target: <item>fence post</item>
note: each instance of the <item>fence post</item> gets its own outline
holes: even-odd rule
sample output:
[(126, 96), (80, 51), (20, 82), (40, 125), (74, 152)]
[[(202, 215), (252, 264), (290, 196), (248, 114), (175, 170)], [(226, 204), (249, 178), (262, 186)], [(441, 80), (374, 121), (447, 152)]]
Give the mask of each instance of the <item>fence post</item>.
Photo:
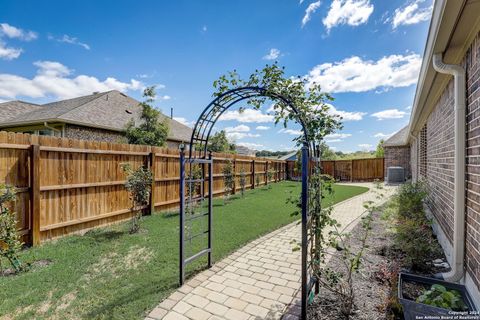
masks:
[(40, 147), (38, 144), (34, 144), (31, 146), (30, 159), (30, 173), (31, 185), (30, 190), (31, 208), (30, 206), (31, 214), (31, 241), (33, 246), (40, 245), (40, 172)]
[(155, 202), (156, 176), (156, 159), (155, 152), (152, 150), (150, 153), (149, 158), (149, 162), (150, 170), (152, 174), (152, 181), (150, 193), (149, 204), (149, 208), (148, 212), (151, 216), (154, 213), (155, 209)]
[(351, 168), (350, 172), (351, 170), (350, 175), (350, 182), (353, 182), (353, 158), (351, 161)]
[(268, 174), (269, 164), (267, 159), (265, 162), (265, 169), (264, 167), (265, 174), (264, 172), (265, 185), (268, 185)]
[(233, 185), (232, 194), (235, 194), (236, 192), (237, 184), (237, 180), (236, 163), (236, 158), (237, 157), (233, 156)]
[(255, 189), (256, 176), (255, 171), (255, 157), (252, 161), (252, 168), (251, 185), (251, 189)]

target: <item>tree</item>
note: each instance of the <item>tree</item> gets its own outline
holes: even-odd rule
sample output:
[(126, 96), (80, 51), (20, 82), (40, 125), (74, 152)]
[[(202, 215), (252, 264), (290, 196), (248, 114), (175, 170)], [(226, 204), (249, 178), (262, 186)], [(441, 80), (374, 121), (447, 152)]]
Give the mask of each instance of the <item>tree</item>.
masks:
[(228, 140), (225, 130), (221, 130), (213, 135), (209, 140), (208, 147), (208, 151), (215, 152), (234, 153), (235, 151), (235, 145)]
[(137, 233), (140, 227), (141, 208), (148, 204), (150, 196), (151, 191), (151, 187), (153, 180), (153, 176), (152, 172), (148, 169), (146, 167), (142, 166), (135, 170), (128, 164), (122, 164), (122, 169), (127, 175), (127, 179), (125, 183), (125, 187), (129, 193), (130, 200), (132, 201), (132, 205), (131, 209), (133, 213), (132, 222), (130, 233)]
[(383, 158), (384, 156), (384, 149), (383, 147), (384, 141), (382, 138), (377, 145), (375, 155), (375, 157), (379, 158)]
[(168, 125), (166, 121), (160, 121), (161, 113), (151, 104), (154, 102), (156, 94), (155, 91), (155, 86), (145, 88), (143, 93), (144, 101), (139, 104), (142, 108), (142, 112), (140, 118), (142, 121), (137, 127), (132, 119), (128, 124), (126, 131), (126, 136), (129, 143), (136, 144), (158, 146), (164, 146), (168, 136), (169, 130)]
[(324, 142), (323, 141), (320, 145), (321, 155), (321, 160), (334, 160), (336, 159), (336, 155), (334, 151)]

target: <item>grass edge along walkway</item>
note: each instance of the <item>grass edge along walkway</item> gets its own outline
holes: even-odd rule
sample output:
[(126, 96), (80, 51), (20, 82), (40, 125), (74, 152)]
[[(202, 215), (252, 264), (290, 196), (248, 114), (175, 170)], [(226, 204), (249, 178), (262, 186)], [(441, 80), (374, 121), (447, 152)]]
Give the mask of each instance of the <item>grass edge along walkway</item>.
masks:
[[(42, 265), (35, 262), (30, 272), (14, 276), (0, 277), (0, 319), (18, 319), (47, 318), (52, 317), (74, 319), (90, 318), (99, 319), (140, 319), (173, 291), (178, 287), (178, 213), (164, 213), (145, 217), (142, 221), (142, 229), (138, 234), (128, 235), (128, 222), (109, 227), (92, 230), (83, 235), (73, 235), (23, 251), (21, 257), (25, 262), (42, 261)], [(271, 190), (266, 187), (248, 191), (243, 199), (238, 196), (225, 206), (221, 198), (214, 201), (213, 236), (213, 246), (214, 260), (217, 261), (251, 241), (298, 219), (289, 215), (294, 209), (292, 204), (285, 204), (285, 200), (291, 192), (298, 194), (300, 190), (300, 183), (286, 181), (271, 185)], [(369, 190), (354, 186), (336, 185), (335, 201), (339, 202)], [(200, 261), (188, 269), (190, 276), (206, 264)]]

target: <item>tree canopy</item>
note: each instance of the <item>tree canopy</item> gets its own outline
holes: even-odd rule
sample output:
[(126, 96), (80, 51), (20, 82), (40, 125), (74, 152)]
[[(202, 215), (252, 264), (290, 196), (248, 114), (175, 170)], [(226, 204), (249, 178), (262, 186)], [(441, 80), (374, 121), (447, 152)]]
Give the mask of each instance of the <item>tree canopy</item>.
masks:
[(375, 156), (380, 158), (384, 157), (384, 149), (383, 147), (384, 141), (382, 138), (377, 145), (375, 153)]
[(235, 145), (228, 140), (225, 130), (221, 130), (213, 135), (213, 136), (209, 138), (209, 142), (208, 145), (207, 150), (213, 152), (217, 152), (232, 153), (236, 151)]
[(164, 146), (168, 136), (169, 131), (168, 124), (164, 121), (160, 121), (160, 117), (161, 113), (152, 105), (155, 100), (156, 93), (155, 90), (155, 86), (145, 88), (143, 95), (144, 101), (139, 104), (142, 108), (142, 113), (140, 117), (142, 121), (137, 127), (133, 119), (128, 123), (126, 131), (126, 136), (129, 143), (136, 144), (158, 146)]

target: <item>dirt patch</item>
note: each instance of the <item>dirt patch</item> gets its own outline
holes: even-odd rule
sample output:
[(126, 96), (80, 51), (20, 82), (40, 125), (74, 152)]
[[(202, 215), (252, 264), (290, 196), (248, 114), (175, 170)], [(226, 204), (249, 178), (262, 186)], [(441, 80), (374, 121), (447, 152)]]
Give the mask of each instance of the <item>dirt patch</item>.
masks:
[(152, 259), (154, 255), (152, 250), (145, 247), (134, 246), (123, 256), (113, 252), (109, 253), (103, 257), (96, 263), (92, 265), (82, 279), (87, 282), (94, 280), (98, 281), (105, 278), (106, 275), (115, 278), (120, 277), (125, 270), (135, 270)]
[[(380, 213), (373, 214), (372, 228), (367, 243), (368, 247), (362, 259), (362, 266), (359, 272), (353, 275), (355, 295), (355, 303), (356, 309), (350, 319), (360, 320), (385, 319), (386, 315), (380, 306), (389, 293), (390, 288), (386, 285), (377, 281), (371, 281), (376, 277), (376, 273), (379, 265), (389, 263), (388, 255), (392, 242), (391, 238), (385, 234), (386, 229), (385, 222), (380, 219)], [(320, 292), (309, 309), (308, 316), (308, 320), (343, 320), (347, 318), (341, 312), (341, 306), (336, 296), (331, 293), (326, 289), (321, 287)], [(352, 236), (350, 240), (354, 251), (358, 250), (359, 237), (363, 234), (361, 224), (358, 224), (351, 232)], [(344, 268), (343, 263), (336, 258), (332, 258), (327, 265), (336, 270)]]

